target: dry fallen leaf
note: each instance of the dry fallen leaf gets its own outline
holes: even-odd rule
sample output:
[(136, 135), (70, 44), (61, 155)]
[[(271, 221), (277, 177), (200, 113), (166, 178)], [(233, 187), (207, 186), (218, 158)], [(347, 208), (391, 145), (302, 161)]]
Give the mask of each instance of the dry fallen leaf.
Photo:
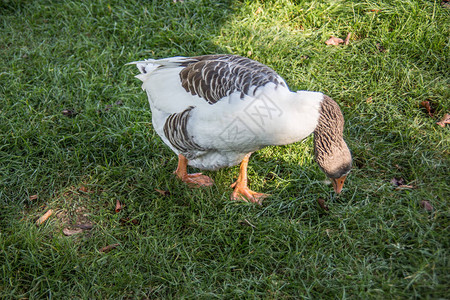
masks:
[(317, 199), (318, 203), (323, 210), (328, 211), (329, 211), (329, 207), (326, 205), (326, 201), (324, 199), (320, 198)]
[(38, 197), (38, 195), (31, 195), (33, 196), (29, 196), (29, 200), (32, 201), (37, 199)]
[(91, 230), (93, 228), (93, 224), (87, 223), (81, 223), (83, 224), (78, 224), (75, 226), (83, 230)]
[(100, 249), (99, 251), (105, 253), (106, 253), (119, 246), (119, 244), (113, 244), (106, 246)]
[(405, 179), (404, 179), (400, 177), (400, 178), (395, 177), (391, 179), (390, 183), (395, 186), (398, 187), (406, 184)]
[(77, 115), (79, 113), (72, 109), (64, 109), (62, 112), (63, 115), (69, 117), (73, 117)]
[(433, 117), (434, 109), (431, 104), (430, 101), (423, 101), (419, 104), (425, 108), (427, 112), (430, 117)]
[(118, 221), (122, 224), (125, 225), (130, 225), (130, 223), (134, 225), (139, 225), (139, 220), (135, 219), (126, 218), (122, 218)]
[(80, 228), (74, 229), (64, 228), (63, 230), (63, 234), (67, 236), (70, 236), (84, 232), (82, 231), (84, 230)]
[(437, 124), (442, 127), (445, 128), (446, 124), (450, 124), (450, 114), (447, 113), (440, 121), (435, 124)]
[(263, 12), (263, 11), (262, 7), (258, 7), (258, 8), (255, 13), (255, 15), (259, 14), (259, 13)]
[(116, 201), (115, 212), (120, 212), (118, 211), (122, 210), (123, 207), (119, 200), (117, 199)]
[(338, 37), (331, 36), (325, 43), (328, 45), (338, 45), (342, 43), (345, 43), (343, 42), (345, 41), (340, 38), (336, 38)]
[(162, 195), (163, 196), (169, 196), (170, 194), (170, 192), (168, 191), (157, 189), (155, 187), (155, 191), (156, 191)]
[(87, 187), (83, 186), (79, 188), (79, 191), (86, 193), (88, 192), (88, 191)]
[(43, 223), (53, 214), (53, 210), (51, 209), (49, 210), (36, 221), (36, 225), (39, 226)]
[(378, 42), (377, 41), (376, 46), (378, 50), (378, 51), (382, 52), (386, 52), (386, 51), (385, 47), (380, 43)]
[(352, 33), (350, 32), (349, 32), (345, 40), (344, 41), (344, 45), (348, 45), (349, 43), (349, 41), (351, 37)]
[(422, 200), (420, 203), (421, 207), (425, 209), (425, 210), (430, 212), (434, 210), (434, 209), (430, 202), (426, 200)]
[(369, 11), (377, 13), (380, 12), (380, 9), (372, 9)]

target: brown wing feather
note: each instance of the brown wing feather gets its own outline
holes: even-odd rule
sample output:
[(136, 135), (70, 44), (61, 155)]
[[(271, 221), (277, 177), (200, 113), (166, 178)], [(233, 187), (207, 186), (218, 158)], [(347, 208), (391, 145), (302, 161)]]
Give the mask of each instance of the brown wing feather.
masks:
[(229, 95), (234, 92), (241, 92), (241, 99), (246, 95), (250, 95), (250, 89), (254, 86), (253, 95), (256, 89), (265, 85), (270, 82), (276, 85), (286, 86), (284, 82), (275, 71), (265, 65), (250, 59), (234, 55), (206, 55), (204, 56), (192, 57), (179, 64), (185, 67), (180, 73), (181, 84), (186, 91), (205, 99), (210, 104), (214, 104), (222, 98)]
[(197, 144), (193, 139), (191, 135), (187, 132), (187, 125), (190, 115), (191, 110), (195, 107), (191, 106), (185, 110), (179, 113), (175, 113), (170, 115), (166, 120), (163, 128), (164, 134), (173, 147), (177, 149), (189, 159), (192, 151), (204, 151), (205, 149)]

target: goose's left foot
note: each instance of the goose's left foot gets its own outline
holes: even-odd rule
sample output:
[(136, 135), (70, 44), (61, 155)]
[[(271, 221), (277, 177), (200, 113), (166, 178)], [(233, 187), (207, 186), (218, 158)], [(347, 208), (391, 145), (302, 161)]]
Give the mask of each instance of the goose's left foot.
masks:
[(231, 200), (243, 200), (247, 202), (249, 201), (255, 203), (261, 204), (263, 199), (269, 196), (268, 194), (258, 193), (253, 191), (248, 188), (247, 183), (248, 179), (247, 178), (247, 170), (249, 159), (251, 152), (244, 157), (241, 163), (239, 176), (236, 182), (230, 186), (235, 189), (231, 195)]
[(188, 186), (193, 187), (201, 187), (212, 186), (214, 183), (213, 179), (201, 173), (188, 174), (187, 171), (187, 165), (188, 161), (186, 157), (181, 154), (179, 154), (178, 159), (179, 157), (178, 166), (175, 172), (173, 173), (184, 182), (188, 184)]
[(262, 200), (269, 196), (268, 194), (260, 193), (251, 190), (247, 187), (246, 183), (238, 181), (231, 185), (231, 187), (235, 189), (231, 195), (231, 200), (242, 200), (247, 202), (249, 201), (254, 203), (258, 203), (260, 205), (262, 204)]

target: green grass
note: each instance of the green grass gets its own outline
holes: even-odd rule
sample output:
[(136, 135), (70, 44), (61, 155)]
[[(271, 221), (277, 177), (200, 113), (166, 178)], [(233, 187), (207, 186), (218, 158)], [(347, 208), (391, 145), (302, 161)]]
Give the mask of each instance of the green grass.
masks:
[[(0, 298), (192, 298), (310, 298), (448, 298), (449, 283), (449, 199), (450, 193), (449, 130), (434, 123), (450, 110), (449, 67), (449, 38), (450, 10), (438, 1), (285, 1), (170, 1), (25, 1), (1, 0), (0, 11)], [(177, 159), (151, 128), (151, 114), (146, 97), (134, 75), (138, 70), (124, 64), (133, 60), (192, 54), (231, 53), (247, 56), (269, 65), (285, 78), (292, 89), (322, 90), (341, 105), (346, 121), (345, 136), (354, 157), (354, 167), (341, 196), (336, 197), (313, 159), (312, 139), (282, 147), (268, 147), (252, 155), (249, 170), (251, 189), (272, 194), (261, 206), (229, 201), (230, 185), (237, 176), (238, 167), (207, 173), (217, 182), (213, 188), (189, 189), (173, 177)], [(87, 220), (95, 227), (73, 236), (63, 236), (62, 229)], [(323, 42), (332, 35), (344, 38), (351, 31), (350, 45), (328, 46)], [(402, 178), (416, 189), (396, 190), (390, 182), (393, 177)], [(34, 221), (48, 209), (56, 211), (44, 225), (36, 227)], [(436, 115), (431, 119), (419, 103), (425, 100), (432, 102)], [(316, 204), (319, 197), (325, 198), (330, 209), (327, 213)], [(419, 205), (421, 200), (428, 200), (435, 209), (430, 213)], [(116, 243), (120, 245), (106, 254), (99, 251), (102, 247)], [(118, 214), (113, 210), (117, 199), (125, 206)], [(69, 118), (61, 111), (72, 110), (79, 113)], [(155, 188), (172, 192), (167, 196), (160, 195)]]

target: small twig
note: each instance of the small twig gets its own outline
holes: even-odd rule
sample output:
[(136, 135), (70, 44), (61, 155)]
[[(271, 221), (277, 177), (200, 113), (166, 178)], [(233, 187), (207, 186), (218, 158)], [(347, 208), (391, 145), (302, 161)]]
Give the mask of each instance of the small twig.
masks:
[(398, 186), (394, 189), (396, 190), (411, 189), (415, 189), (416, 187), (412, 185), (405, 185), (403, 184)]
[(242, 225), (246, 225), (252, 227), (252, 228), (256, 228), (257, 227), (252, 224), (246, 219), (243, 220), (245, 221), (241, 221), (240, 224)]

